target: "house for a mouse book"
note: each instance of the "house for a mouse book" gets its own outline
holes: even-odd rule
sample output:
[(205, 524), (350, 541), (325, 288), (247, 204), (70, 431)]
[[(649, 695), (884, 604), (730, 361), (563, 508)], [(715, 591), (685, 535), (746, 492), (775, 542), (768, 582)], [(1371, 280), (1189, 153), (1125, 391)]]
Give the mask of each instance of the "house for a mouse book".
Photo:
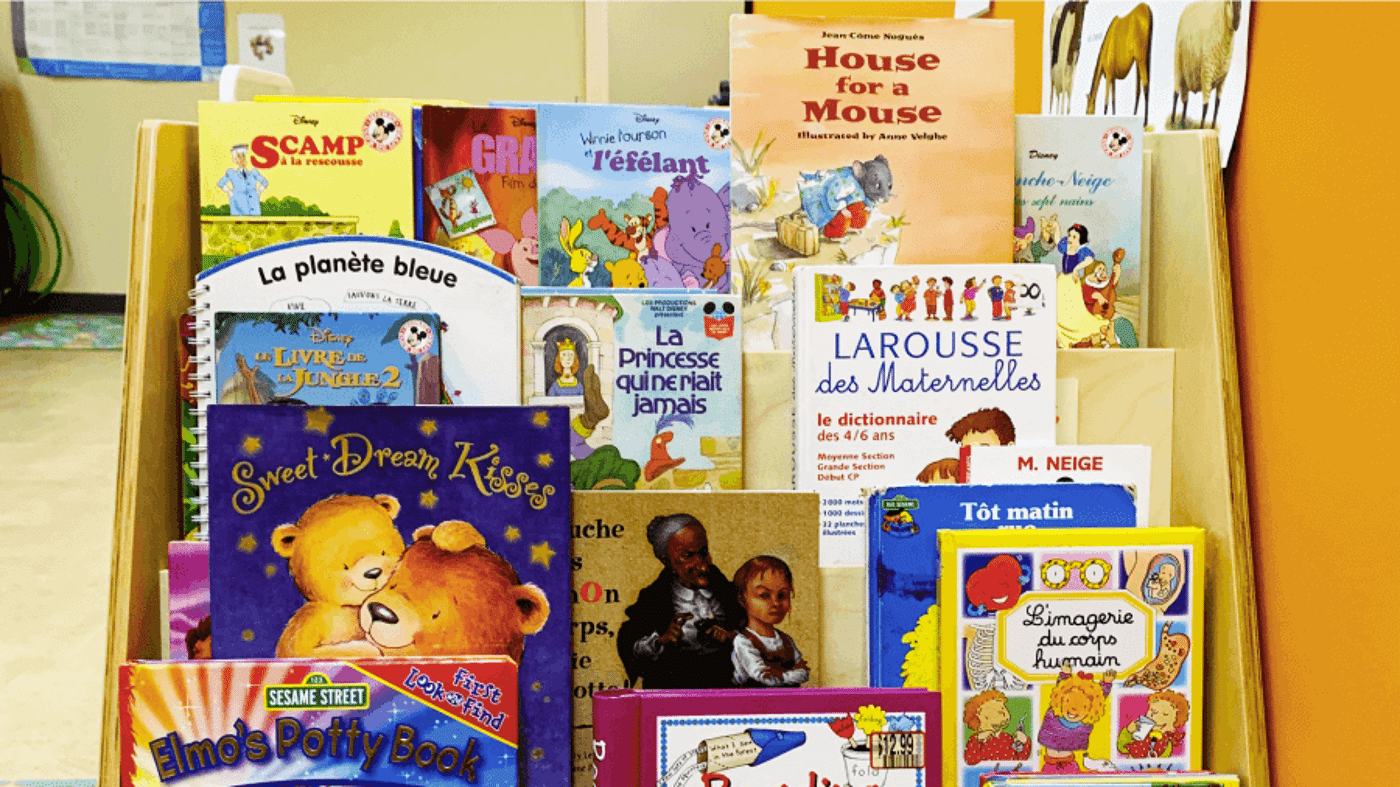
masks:
[(570, 740), (568, 659), (570, 616), (568, 432), (567, 410), (542, 407), (315, 407), (276, 405), (212, 405), (208, 408), (210, 569), (214, 656), (218, 658), (432, 656), (502, 654), (519, 662), (521, 686), (522, 779), (528, 784), (561, 784), (567, 778)]
[(730, 56), (733, 181), (731, 188), (735, 278), (742, 283), (749, 348), (791, 350), (792, 278), (806, 264), (985, 263), (1005, 259), (1013, 177), (1013, 29), (1007, 19), (783, 18), (749, 14), (731, 16)]
[(729, 150), (729, 111), (725, 108), (695, 108), (655, 105), (603, 105), (542, 103), (534, 105), (539, 126), (539, 284), (546, 286), (704, 289), (725, 294), (730, 291)]
[(945, 655), (940, 682), (944, 715), (943, 784), (976, 787), (983, 773), (1014, 770), (1067, 774), (1120, 770), (1200, 770), (1202, 761), (1204, 533), (1199, 528), (942, 531), (940, 535), (940, 641)]
[(736, 296), (684, 291), (557, 288), (525, 288), (522, 292), (522, 401), (529, 405), (568, 405), (571, 415), (571, 473), (575, 489), (739, 489), (742, 485), (742, 369), (739, 301)]

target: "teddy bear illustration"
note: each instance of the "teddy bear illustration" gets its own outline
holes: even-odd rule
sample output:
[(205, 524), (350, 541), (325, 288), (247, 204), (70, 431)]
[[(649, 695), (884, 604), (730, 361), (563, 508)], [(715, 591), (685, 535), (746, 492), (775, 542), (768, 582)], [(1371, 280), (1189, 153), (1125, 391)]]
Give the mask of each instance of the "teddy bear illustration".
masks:
[(288, 621), (274, 651), (277, 657), (372, 657), (380, 655), (379, 649), (367, 641), (359, 625), (360, 605), (374, 593), (384, 587), (405, 549), (404, 541), (394, 523), (401, 507), (397, 499), (390, 495), (334, 495), (310, 506), (295, 523), (278, 526), (272, 533), (272, 545), (277, 554), (287, 559), (289, 573), (307, 602)]
[(532, 583), (522, 583), (510, 563), (487, 547), (483, 536), (469, 523), (451, 519), (437, 525), (420, 527), (385, 586), (367, 599), (359, 611), (359, 625), (367, 639), (386, 656), (507, 655), (519, 662), (524, 651), (524, 637), (541, 631), (549, 616), (549, 604), (542, 590)]

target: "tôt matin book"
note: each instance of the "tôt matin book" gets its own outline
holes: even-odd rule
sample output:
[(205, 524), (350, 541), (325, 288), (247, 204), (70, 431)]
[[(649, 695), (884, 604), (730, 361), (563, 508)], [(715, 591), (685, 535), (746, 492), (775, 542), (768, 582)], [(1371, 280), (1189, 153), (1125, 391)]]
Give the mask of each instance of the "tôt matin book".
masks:
[(940, 680), (944, 719), (944, 783), (970, 787), (986, 772), (1014, 770), (1069, 774), (1123, 770), (1200, 770), (1202, 760), (1203, 684), (1201, 637), (1203, 630), (1204, 535), (1201, 529), (1171, 527), (1127, 529), (943, 531), (940, 535), (941, 644), (946, 657)]
[(441, 364), (440, 317), (434, 314), (283, 312), (215, 312), (215, 382), (218, 404), (399, 405), (441, 403)]
[(519, 278), (524, 286), (539, 284), (539, 244), (537, 204), (537, 147), (535, 110), (526, 108), (464, 107), (427, 105), (421, 108), (421, 183), (416, 197), (419, 225), (423, 228), (418, 239), (449, 247), (492, 263)]
[(816, 528), (817, 496), (814, 492), (719, 492), (704, 495), (679, 492), (578, 491), (573, 494), (573, 578), (574, 784), (579, 787), (592, 783), (591, 745), (593, 719), (589, 697), (604, 689), (626, 688), (715, 690), (745, 686), (781, 688), (785, 691), (822, 684), (821, 620)]
[(437, 786), (471, 784), (483, 787), (516, 787), (518, 762), (530, 758), (521, 734), (516, 665), (506, 657), (473, 656), (448, 659), (249, 661), (130, 662), (118, 667), (121, 787), (151, 787), (173, 783), (203, 787), (302, 783)]
[(628, 787), (641, 783), (668, 787), (746, 787), (872, 785), (883, 787), (925, 787), (939, 783), (941, 718), (938, 693), (920, 689), (816, 688), (811, 689), (705, 692), (620, 690), (594, 695), (596, 729), (591, 748), (599, 787)]
[(792, 277), (807, 264), (982, 263), (1005, 258), (1007, 221), (1011, 218), (1013, 163), (1013, 30), (1010, 21), (1000, 20), (731, 16), (731, 101), (734, 175), (731, 190), (735, 275), (745, 299), (747, 342), (752, 349), (791, 349)]
[(404, 238), (414, 229), (413, 156), (410, 128), (412, 104), (406, 101), (351, 101), (199, 102), (199, 198), (203, 265), (206, 269), (241, 254), (296, 239), (332, 235), (372, 235)]
[(561, 784), (567, 777), (570, 744), (568, 647), (570, 623), (569, 510), (567, 412), (561, 408), (487, 407), (307, 407), (272, 405), (213, 405), (209, 409), (211, 599), (215, 657), (243, 659), (279, 657), (346, 658), (500, 654), (520, 664), (522, 780), (531, 784)]
[(739, 489), (742, 485), (742, 342), (737, 296), (649, 289), (644, 291), (525, 288), (522, 292), (522, 343), (521, 348), (522, 402), (532, 405), (562, 405), (570, 407), (571, 473), (575, 489)]
[(167, 546), (168, 586), (169, 653), (172, 659), (211, 659), (212, 627), (210, 614), (209, 561), (209, 545), (207, 541), (174, 541)]
[(547, 286), (704, 289), (722, 293), (730, 292), (730, 197), (729, 110), (717, 107), (696, 108), (654, 105), (543, 104), (534, 105), (539, 125), (539, 156), (540, 284)]
[(869, 646), (869, 684), (884, 687), (921, 687), (936, 691), (943, 657), (939, 647), (939, 530), (1133, 527), (1136, 521), (1134, 493), (1120, 484), (1048, 483), (1029, 485), (960, 485), (946, 482), (942, 484), (901, 486), (878, 490), (869, 496), (867, 637)]
[(796, 269), (794, 366), (795, 487), (822, 491), (822, 567), (864, 567), (866, 543), (866, 489), (955, 479), (960, 447), (973, 444), (1055, 445), (1056, 405), (1055, 311), (1052, 298), (1053, 271), (1043, 266), (1007, 265), (807, 266)]
[(960, 456), (959, 481), (970, 484), (1029, 484), (1086, 483), (1127, 485), (1132, 488), (1138, 511), (1137, 524), (1146, 528), (1151, 508), (1151, 447), (1139, 445), (1099, 445), (1013, 446), (972, 445), (964, 448)]
[(1020, 115), (1016, 116), (1015, 216), (1012, 237), (1014, 262), (1055, 265), (1059, 323), (1058, 340), (1060, 347), (1145, 347), (1146, 269), (1143, 265), (1143, 123), (1136, 117), (1075, 117)]

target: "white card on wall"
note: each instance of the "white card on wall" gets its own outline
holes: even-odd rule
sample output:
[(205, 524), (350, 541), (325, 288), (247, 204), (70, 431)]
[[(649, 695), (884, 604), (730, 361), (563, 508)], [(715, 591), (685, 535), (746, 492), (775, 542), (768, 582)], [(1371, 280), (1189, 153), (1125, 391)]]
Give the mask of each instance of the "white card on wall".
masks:
[(286, 58), (284, 20), (280, 14), (237, 14), (239, 50), (238, 64), (286, 76)]

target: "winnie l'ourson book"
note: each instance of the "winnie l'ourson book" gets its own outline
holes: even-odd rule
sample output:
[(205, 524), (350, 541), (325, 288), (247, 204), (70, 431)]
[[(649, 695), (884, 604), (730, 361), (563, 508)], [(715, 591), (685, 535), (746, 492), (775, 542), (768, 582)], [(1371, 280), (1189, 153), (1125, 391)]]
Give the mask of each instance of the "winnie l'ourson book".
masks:
[(376, 235), (402, 238), (411, 235), (414, 227), (413, 158), (411, 135), (412, 105), (405, 101), (353, 101), (199, 102), (200, 209), (202, 268), (207, 269), (237, 255), (295, 239), (332, 235)]
[(278, 657), (355, 658), (505, 654), (520, 663), (522, 784), (555, 785), (567, 782), (570, 740), (570, 664), (565, 658), (570, 636), (569, 500), (567, 410), (542, 407), (305, 407), (290, 405), (212, 405), (208, 408), (210, 573), (214, 657), (240, 659)]

